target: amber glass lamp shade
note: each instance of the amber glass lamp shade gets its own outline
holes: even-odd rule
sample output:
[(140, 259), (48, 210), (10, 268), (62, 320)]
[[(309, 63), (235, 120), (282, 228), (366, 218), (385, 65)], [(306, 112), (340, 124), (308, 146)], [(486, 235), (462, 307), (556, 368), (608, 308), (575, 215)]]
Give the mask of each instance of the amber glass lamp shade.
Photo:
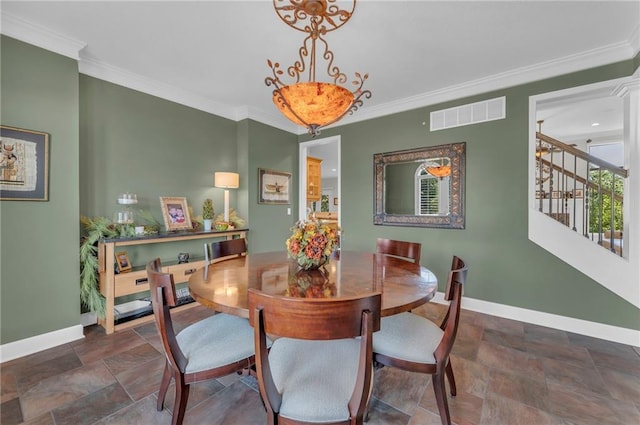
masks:
[(279, 91), (274, 91), (273, 102), (288, 119), (297, 124), (303, 126), (311, 125), (321, 127), (335, 122), (345, 114), (353, 103), (354, 97), (353, 93), (340, 86), (322, 82), (303, 82), (282, 87)]
[(426, 171), (433, 176), (441, 179), (450, 175), (451, 173), (451, 167), (447, 165), (446, 166), (442, 165), (444, 166), (431, 167), (427, 167)]

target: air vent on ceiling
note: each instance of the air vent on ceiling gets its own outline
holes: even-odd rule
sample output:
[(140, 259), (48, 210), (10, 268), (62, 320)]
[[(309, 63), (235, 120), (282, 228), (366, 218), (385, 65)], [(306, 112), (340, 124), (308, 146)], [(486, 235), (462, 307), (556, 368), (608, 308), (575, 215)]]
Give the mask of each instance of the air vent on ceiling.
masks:
[(455, 127), (502, 119), (506, 118), (506, 97), (500, 97), (479, 102), (459, 106), (452, 108), (431, 112), (430, 117), (430, 130), (435, 131)]

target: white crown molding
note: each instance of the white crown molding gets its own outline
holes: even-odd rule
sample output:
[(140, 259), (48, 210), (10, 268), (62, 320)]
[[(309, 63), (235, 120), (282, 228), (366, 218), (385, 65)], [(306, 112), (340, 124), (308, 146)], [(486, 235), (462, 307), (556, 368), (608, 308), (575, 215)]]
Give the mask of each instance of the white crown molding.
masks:
[(638, 25), (632, 33), (629, 39), (629, 42), (632, 48), (634, 53), (633, 56), (634, 56), (640, 52), (640, 25)]
[[(113, 66), (88, 57), (83, 57), (80, 53), (87, 43), (72, 39), (4, 12), (2, 16), (2, 33), (45, 49), (79, 60), (79, 68), (81, 73), (139, 91), (236, 121), (248, 118), (298, 135), (304, 134), (306, 129), (292, 124), (282, 117), (254, 108), (244, 107), (234, 108), (196, 94)], [(631, 34), (629, 41), (618, 43), (527, 67), (519, 68), (491, 76), (417, 95), (396, 101), (361, 109), (327, 128), (336, 127), (479, 94), (586, 69), (632, 58), (640, 49), (640, 25)]]
[(306, 132), (303, 128), (286, 119), (283, 115), (279, 114), (266, 112), (258, 108), (248, 107), (241, 107), (241, 112), (239, 120), (242, 119), (250, 119), (272, 127), (280, 129), (280, 130), (295, 134), (302, 134), (298, 131)]
[(436, 104), (531, 82), (612, 63), (633, 58), (634, 50), (630, 43), (622, 42), (580, 53), (526, 67), (519, 68), (468, 82), (413, 96), (397, 101), (362, 109), (340, 121), (340, 125), (348, 124)]
[(28, 22), (9, 13), (0, 11), (0, 17), (2, 25), (0, 26), (2, 34), (73, 59), (78, 60), (81, 50), (86, 47), (86, 43), (73, 39), (52, 31), (44, 27)]
[(210, 99), (176, 87), (105, 63), (89, 57), (81, 57), (79, 63), (79, 72), (83, 74), (116, 84), (200, 110), (225, 118), (238, 122), (238, 113), (237, 109), (214, 101)]

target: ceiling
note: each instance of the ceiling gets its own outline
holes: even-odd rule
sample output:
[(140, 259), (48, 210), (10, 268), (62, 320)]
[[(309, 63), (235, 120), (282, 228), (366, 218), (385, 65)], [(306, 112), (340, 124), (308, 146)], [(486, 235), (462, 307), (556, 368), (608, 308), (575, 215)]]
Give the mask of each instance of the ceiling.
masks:
[[(335, 63), (351, 80), (356, 72), (370, 74), (365, 86), (373, 95), (358, 112), (341, 122), (351, 122), (422, 106), (629, 58), (640, 50), (640, 1), (391, 1), (360, 0), (349, 23), (327, 35), (330, 49), (335, 52)], [(296, 58), (304, 34), (285, 25), (277, 16), (270, 1), (236, 1), (64, 1), (1, 1), (2, 33), (54, 50), (77, 56), (80, 72), (172, 100), (235, 120), (250, 118), (299, 134), (305, 132), (279, 115), (271, 101), (270, 89), (263, 82), (270, 73), (267, 58), (288, 67)]]

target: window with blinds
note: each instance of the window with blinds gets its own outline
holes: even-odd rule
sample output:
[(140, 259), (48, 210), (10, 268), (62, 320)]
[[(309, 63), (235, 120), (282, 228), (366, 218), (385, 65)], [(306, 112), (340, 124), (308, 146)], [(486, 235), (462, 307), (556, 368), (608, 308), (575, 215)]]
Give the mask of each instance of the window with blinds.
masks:
[(440, 209), (439, 206), (439, 182), (437, 178), (427, 175), (421, 175), (419, 178), (419, 208), (418, 215), (431, 215), (438, 214)]

